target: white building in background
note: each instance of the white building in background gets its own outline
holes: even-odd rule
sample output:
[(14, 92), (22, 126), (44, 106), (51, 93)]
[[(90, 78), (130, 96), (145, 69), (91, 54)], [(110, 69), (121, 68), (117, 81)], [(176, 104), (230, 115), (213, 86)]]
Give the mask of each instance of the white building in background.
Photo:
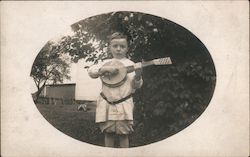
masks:
[[(86, 63), (83, 58), (82, 60), (79, 60), (77, 64), (73, 63), (72, 62), (70, 72), (71, 80), (66, 80), (61, 84), (56, 84), (54, 85), (50, 84), (46, 85), (44, 89), (41, 93), (42, 98), (43, 97), (55, 98), (70, 99), (81, 100), (92, 101), (96, 101), (98, 96), (99, 96), (101, 89), (101, 81), (99, 78), (95, 79), (90, 78), (88, 74), (86, 66), (89, 66), (94, 63)], [(33, 94), (34, 93), (38, 90), (37, 89), (34, 82), (32, 78), (31, 79), (32, 84), (31, 88)]]
[(95, 79), (92, 79), (88, 74), (86, 66), (89, 66), (94, 63), (87, 63), (82, 59), (83, 60), (79, 60), (77, 64), (76, 77), (76, 81), (75, 96), (75, 100), (82, 100), (95, 101), (99, 95), (101, 90), (101, 81), (99, 78)]

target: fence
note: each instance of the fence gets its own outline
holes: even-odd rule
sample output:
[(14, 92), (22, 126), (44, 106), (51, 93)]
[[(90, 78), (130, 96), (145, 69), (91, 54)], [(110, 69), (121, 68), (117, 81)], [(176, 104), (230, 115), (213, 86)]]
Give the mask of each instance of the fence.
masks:
[(38, 104), (50, 104), (54, 105), (61, 104), (65, 105), (72, 104), (76, 104), (76, 103), (75, 99), (69, 99), (61, 98), (45, 97), (39, 97), (37, 101)]

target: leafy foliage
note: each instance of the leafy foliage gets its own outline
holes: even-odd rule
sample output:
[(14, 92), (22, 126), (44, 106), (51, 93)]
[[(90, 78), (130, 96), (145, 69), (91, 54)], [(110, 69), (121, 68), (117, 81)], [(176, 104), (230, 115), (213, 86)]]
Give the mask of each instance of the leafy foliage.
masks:
[[(134, 99), (136, 103), (135, 114), (136, 127), (141, 129), (147, 142), (150, 143), (157, 139), (165, 138), (181, 130), (193, 122), (206, 108), (213, 94), (216, 79), (216, 75), (214, 65), (208, 51), (201, 41), (190, 32), (184, 28), (172, 22), (162, 18), (146, 14), (131, 12), (111, 12), (113, 13), (104, 14), (88, 18), (72, 25), (74, 32), (82, 31), (86, 31), (92, 39), (99, 42), (99, 46), (96, 52), (100, 52), (107, 55), (108, 50), (103, 48), (107, 47), (108, 35), (116, 31), (121, 31), (128, 35), (129, 39), (129, 57), (136, 62), (143, 60), (149, 60), (162, 57), (170, 56), (174, 65), (162, 66), (153, 66), (143, 69), (144, 86), (135, 94)], [(100, 59), (94, 55), (91, 60)]]
[(37, 56), (34, 62), (31, 70), (31, 74), (30, 74), (36, 84), (37, 90), (35, 102), (37, 100), (41, 92), (47, 83), (51, 83), (54, 84), (58, 83), (62, 83), (64, 79), (70, 79), (69, 72), (69, 65), (67, 61), (63, 56), (59, 48), (59, 47), (55, 42), (49, 41), (41, 50)]

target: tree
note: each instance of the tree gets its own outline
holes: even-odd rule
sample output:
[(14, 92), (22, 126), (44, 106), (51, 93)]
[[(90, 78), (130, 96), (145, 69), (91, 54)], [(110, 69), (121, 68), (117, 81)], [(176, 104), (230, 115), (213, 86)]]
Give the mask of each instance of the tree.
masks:
[[(143, 69), (143, 73), (144, 85), (136, 94), (134, 98), (136, 105), (135, 112), (136, 128), (143, 127), (143, 134), (146, 139), (145, 143), (151, 143), (157, 138), (165, 138), (181, 130), (198, 118), (207, 106), (213, 94), (216, 80), (216, 73), (212, 59), (207, 49), (198, 38), (186, 29), (172, 22), (162, 18), (146, 14), (135, 12), (110, 12), (112, 13), (103, 14), (85, 19), (72, 25), (72, 28), (76, 34), (81, 35), (79, 32), (85, 32), (91, 40), (99, 44), (90, 55), (80, 55), (86, 57), (91, 61), (95, 61), (107, 56), (107, 48), (108, 35), (116, 31), (124, 32), (129, 38), (129, 54), (132, 60), (136, 62), (143, 60), (149, 60), (168, 56), (172, 58), (173, 65), (169, 66), (154, 66)], [(81, 54), (76, 47), (77, 54)], [(98, 54), (102, 54), (101, 58)], [(75, 45), (80, 42), (75, 42)]]
[(41, 50), (37, 56), (33, 64), (30, 76), (32, 77), (34, 81), (37, 88), (37, 91), (35, 97), (35, 102), (37, 101), (40, 95), (46, 84), (46, 83), (50, 83), (54, 84), (58, 83), (62, 83), (64, 79), (70, 79), (69, 72), (70, 72), (69, 68), (69, 64), (61, 52), (58, 45), (54, 42), (50, 41), (45, 44), (45, 45)]
[[(129, 46), (129, 56), (135, 63), (142, 60), (149, 60), (169, 56), (174, 64), (165, 66), (153, 66), (143, 69), (143, 77), (144, 83), (141, 89), (136, 92), (134, 97), (135, 105), (135, 132), (141, 135), (139, 140), (136, 136), (131, 139), (141, 141), (137, 146), (146, 144), (163, 139), (183, 129), (197, 119), (206, 108), (212, 97), (216, 81), (216, 74), (214, 65), (211, 57), (208, 51), (201, 41), (193, 34), (181, 26), (163, 18), (136, 12), (113, 12), (91, 17), (78, 22), (72, 25), (75, 35), (63, 37), (57, 48), (61, 53), (70, 55), (73, 62), (76, 62), (82, 58), (95, 63), (108, 57), (108, 51), (107, 47), (108, 37), (112, 32), (119, 31), (124, 33), (128, 36)], [(46, 57), (43, 60), (43, 54), (37, 63), (38, 69), (48, 64)], [(41, 83), (40, 78), (48, 78), (43, 75), (42, 70), (34, 70), (34, 74), (39, 78), (35, 82)], [(59, 57), (58, 53), (55, 57)], [(50, 65), (55, 64), (50, 62)]]

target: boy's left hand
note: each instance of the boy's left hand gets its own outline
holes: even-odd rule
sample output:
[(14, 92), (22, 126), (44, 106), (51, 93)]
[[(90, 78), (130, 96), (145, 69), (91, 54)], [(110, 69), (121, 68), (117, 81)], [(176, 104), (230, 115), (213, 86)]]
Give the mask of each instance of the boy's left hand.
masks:
[(136, 80), (140, 80), (141, 78), (142, 72), (142, 68), (136, 68), (135, 71), (135, 78)]
[(140, 63), (138, 63), (134, 65), (135, 71), (135, 78), (136, 80), (140, 80), (141, 79), (142, 71), (142, 64)]

